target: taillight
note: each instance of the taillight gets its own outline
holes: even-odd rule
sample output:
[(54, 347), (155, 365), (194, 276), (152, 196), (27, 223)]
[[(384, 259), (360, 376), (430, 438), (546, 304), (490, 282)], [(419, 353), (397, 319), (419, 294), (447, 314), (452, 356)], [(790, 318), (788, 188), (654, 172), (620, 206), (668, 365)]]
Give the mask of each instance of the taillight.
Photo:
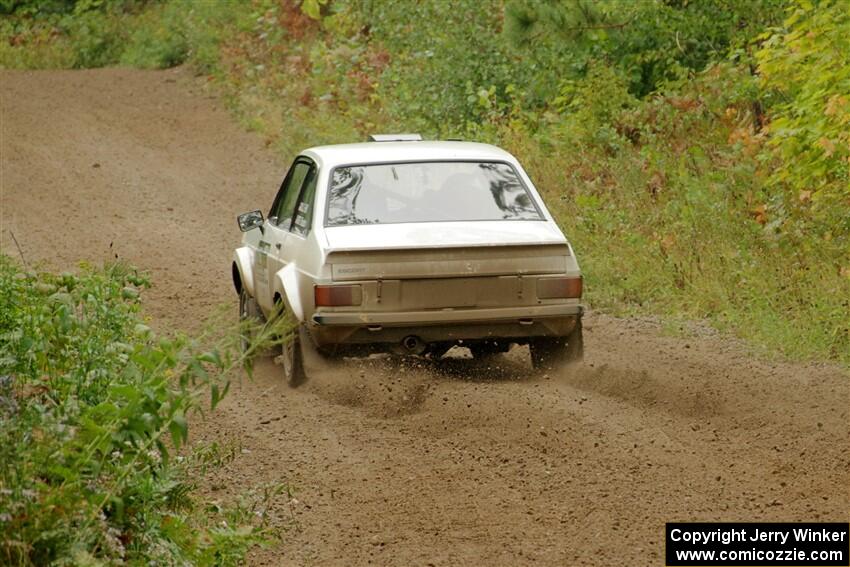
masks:
[(582, 276), (575, 277), (547, 278), (537, 279), (537, 296), (541, 299), (570, 298), (580, 298), (582, 294)]
[(315, 303), (316, 307), (325, 306), (329, 307), (338, 306), (349, 306), (360, 305), (362, 301), (362, 291), (360, 285), (316, 285), (314, 289)]

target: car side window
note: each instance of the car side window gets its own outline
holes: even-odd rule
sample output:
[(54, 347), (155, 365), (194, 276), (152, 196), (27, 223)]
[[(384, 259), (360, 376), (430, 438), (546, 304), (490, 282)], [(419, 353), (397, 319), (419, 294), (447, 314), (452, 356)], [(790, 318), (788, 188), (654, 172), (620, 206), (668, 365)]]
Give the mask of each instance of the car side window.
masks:
[(305, 179), (311, 168), (311, 164), (303, 160), (297, 160), (292, 167), (283, 182), (273, 205), (269, 213), (269, 219), (279, 227), (285, 230), (289, 229), (299, 194)]
[(308, 173), (306, 178), (295, 210), (295, 214), (292, 226), (291, 231), (302, 236), (308, 233), (312, 224), (315, 194), (316, 190), (318, 174), (318, 169), (313, 165)]

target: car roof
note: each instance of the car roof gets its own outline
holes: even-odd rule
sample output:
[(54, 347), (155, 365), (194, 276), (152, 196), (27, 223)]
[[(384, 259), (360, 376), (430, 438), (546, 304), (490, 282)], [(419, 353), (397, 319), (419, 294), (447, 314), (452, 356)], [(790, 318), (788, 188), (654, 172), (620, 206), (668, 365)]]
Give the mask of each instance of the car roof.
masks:
[(405, 142), (371, 142), (320, 146), (307, 149), (300, 154), (318, 158), (325, 167), (351, 164), (438, 160), (476, 160), (515, 161), (512, 155), (496, 146), (480, 143), (452, 141), (407, 141)]

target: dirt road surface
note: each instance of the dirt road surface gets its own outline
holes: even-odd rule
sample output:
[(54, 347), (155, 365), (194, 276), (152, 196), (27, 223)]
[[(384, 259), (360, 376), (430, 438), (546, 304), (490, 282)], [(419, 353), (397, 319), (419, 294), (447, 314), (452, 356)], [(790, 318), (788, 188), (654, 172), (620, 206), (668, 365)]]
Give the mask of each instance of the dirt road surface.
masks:
[[(280, 367), (262, 361), (253, 381), (241, 381), (215, 415), (192, 424), (195, 439), (239, 442), (239, 457), (206, 480), (210, 496), (225, 499), (252, 487), (283, 481), (295, 489), (295, 499), (279, 498), (271, 512), (286, 531), (280, 544), (251, 554), (251, 565), (662, 565), (664, 522), (678, 520), (847, 521), (850, 501), (850, 379), (835, 366), (777, 363), (753, 355), (737, 342), (699, 330), (672, 338), (650, 321), (590, 316), (587, 325), (585, 366), (547, 375), (532, 372), (521, 348), (494, 368), (463, 358), (439, 365), (388, 361), (354, 362), (293, 390), (282, 383)], [(117, 255), (150, 272), (154, 286), (143, 299), (158, 329), (193, 329), (220, 303), (236, 304), (229, 277), (231, 252), (239, 237), (234, 215), (255, 208), (267, 209), (286, 167), (256, 135), (248, 133), (185, 71), (98, 70), (69, 72), (1, 72), (0, 185), (3, 254), (19, 256), (9, 231), (16, 235), (27, 261), (59, 269), (73, 268), (81, 258), (95, 263)]]

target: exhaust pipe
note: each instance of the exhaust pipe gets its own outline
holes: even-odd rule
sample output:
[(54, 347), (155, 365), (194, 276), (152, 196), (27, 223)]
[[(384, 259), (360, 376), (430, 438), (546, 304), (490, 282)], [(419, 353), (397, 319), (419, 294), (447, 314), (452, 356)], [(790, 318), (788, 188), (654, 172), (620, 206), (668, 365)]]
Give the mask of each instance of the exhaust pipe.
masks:
[(417, 336), (410, 335), (401, 340), (402, 345), (407, 352), (413, 354), (422, 354), (425, 350), (427, 345)]

